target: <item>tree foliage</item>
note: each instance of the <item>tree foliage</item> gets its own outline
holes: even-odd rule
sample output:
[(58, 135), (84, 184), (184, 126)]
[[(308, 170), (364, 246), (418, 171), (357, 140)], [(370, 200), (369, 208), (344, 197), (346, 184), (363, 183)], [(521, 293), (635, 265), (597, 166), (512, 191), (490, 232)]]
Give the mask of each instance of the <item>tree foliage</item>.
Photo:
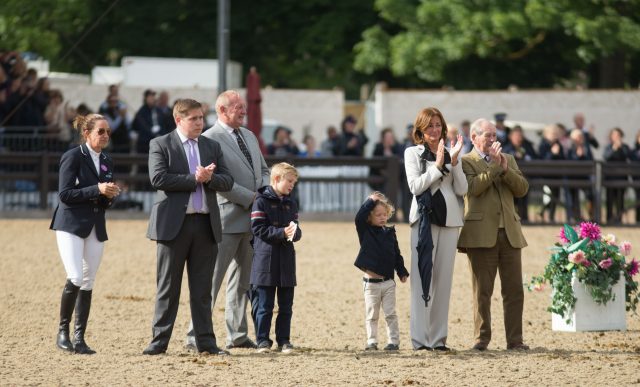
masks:
[[(159, 1), (95, 0), (89, 1), (75, 0), (2, 0), (0, 22), (4, 48), (34, 51), (50, 60), (57, 70), (72, 71), (87, 73), (96, 65), (119, 65), (123, 56), (142, 56), (208, 58), (217, 58), (217, 1), (205, 0), (167, 0)], [(372, 1), (346, 0), (339, 2), (327, 0), (280, 0), (276, 3), (272, 2), (245, 0), (234, 0), (230, 2), (230, 59), (242, 63), (246, 71), (249, 66), (257, 66), (265, 85), (287, 88), (324, 88), (343, 87), (352, 95), (356, 95), (360, 84), (370, 77), (353, 70), (353, 45), (359, 40), (364, 29), (375, 22), (377, 18)], [(68, 50), (72, 50), (66, 58), (60, 58)], [(13, 35), (4, 37), (5, 31), (10, 31)]]
[[(630, 74), (628, 67), (640, 53), (640, 0), (595, 0), (587, 1), (555, 0), (435, 0), (425, 1), (403, 0), (376, 0), (375, 5), (382, 22), (372, 26), (365, 31), (362, 39), (356, 46), (355, 68), (369, 74), (388, 69), (394, 76), (416, 76), (422, 80), (464, 87), (499, 87), (513, 83), (523, 86), (549, 87), (556, 83), (576, 76), (575, 71), (589, 71), (592, 66), (610, 58), (621, 60), (623, 70)], [(625, 81), (633, 80), (633, 75)]]

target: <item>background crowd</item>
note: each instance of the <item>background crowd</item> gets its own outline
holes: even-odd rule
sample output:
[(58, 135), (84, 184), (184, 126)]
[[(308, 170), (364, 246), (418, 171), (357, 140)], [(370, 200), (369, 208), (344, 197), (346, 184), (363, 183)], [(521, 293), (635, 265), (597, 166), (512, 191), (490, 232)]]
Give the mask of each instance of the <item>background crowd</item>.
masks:
[[(134, 113), (130, 113), (127, 104), (120, 98), (118, 85), (109, 85), (104, 101), (94, 109), (83, 103), (73, 107), (68, 103), (60, 90), (51, 88), (47, 77), (39, 77), (35, 69), (29, 69), (21, 55), (14, 51), (0, 52), (0, 132), (5, 137), (0, 150), (17, 151), (35, 150), (33, 144), (11, 139), (12, 135), (20, 135), (37, 132), (43, 150), (62, 152), (79, 141), (71, 125), (76, 116), (96, 112), (106, 117), (112, 132), (111, 140), (106, 150), (111, 153), (147, 154), (150, 140), (176, 129), (171, 114), (172, 103), (166, 91), (145, 90), (142, 96), (142, 106)], [(528, 139), (522, 127), (517, 125), (512, 128), (505, 125), (506, 113), (496, 113), (494, 117), (498, 139), (503, 144), (505, 153), (512, 154), (519, 163), (535, 160), (594, 160), (594, 150), (602, 147), (603, 161), (628, 162), (640, 162), (640, 130), (630, 139), (625, 138), (625, 130), (617, 127), (610, 129), (606, 144), (601, 145), (594, 135), (594, 126), (588, 126), (584, 114), (577, 112), (570, 125), (558, 123), (548, 125), (539, 133), (539, 138)], [(391, 127), (383, 128), (370, 154), (366, 154), (365, 147), (370, 141), (357, 118), (348, 114), (338, 126), (329, 126), (326, 130), (326, 138), (318, 140), (309, 134), (304, 134), (301, 143), (297, 142), (291, 129), (283, 126), (276, 127), (271, 138), (265, 138), (267, 155), (279, 157), (396, 157), (400, 160), (399, 176), (400, 183), (405, 181), (403, 161), (404, 150), (414, 144), (410, 136), (412, 125), (406, 125), (406, 136), (399, 140)], [(536, 221), (551, 222), (556, 220), (556, 209), (561, 203), (565, 208), (567, 221), (573, 222), (593, 217), (593, 193), (591, 189), (543, 187), (542, 203), (535, 212)], [(625, 188), (606, 188), (606, 217), (608, 222), (620, 223), (625, 209)], [(456, 135), (462, 135), (464, 143), (462, 154), (469, 152), (472, 147), (469, 135), (470, 122), (466, 119), (458, 126), (450, 125), (448, 137), (455, 142)], [(516, 204), (524, 223), (529, 222), (529, 197), (518, 198)], [(410, 195), (405, 183), (401, 183), (399, 206), (408, 214)], [(371, 167), (371, 176), (384, 177), (385, 170)], [(373, 189), (384, 191), (384, 183), (371, 183)], [(205, 128), (209, 128), (213, 123), (205, 121)], [(204, 104), (205, 111), (209, 111), (209, 106)], [(583, 179), (594, 179), (586, 175)], [(640, 220), (637, 213), (636, 222)]]

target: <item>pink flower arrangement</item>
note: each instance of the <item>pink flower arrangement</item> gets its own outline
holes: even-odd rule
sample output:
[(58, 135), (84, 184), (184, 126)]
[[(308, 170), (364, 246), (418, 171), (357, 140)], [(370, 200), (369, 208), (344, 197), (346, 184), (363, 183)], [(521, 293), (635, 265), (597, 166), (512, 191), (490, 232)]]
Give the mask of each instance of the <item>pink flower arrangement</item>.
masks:
[(603, 240), (606, 244), (614, 246), (616, 245), (616, 239), (615, 235), (611, 234), (607, 234), (607, 235), (603, 237)]
[(561, 228), (560, 231), (559, 236), (558, 234), (559, 239), (562, 244), (566, 244), (570, 242), (569, 241), (566, 236), (564, 228)]
[(592, 298), (597, 304), (605, 304), (613, 298), (612, 285), (621, 280), (625, 283), (625, 299), (627, 311), (635, 311), (637, 305), (640, 301), (640, 291), (638, 282), (632, 278), (640, 272), (640, 263), (635, 258), (631, 259), (627, 258), (631, 252), (631, 243), (625, 241), (618, 244), (615, 235), (611, 234), (603, 235), (600, 228), (596, 223), (588, 222), (583, 222), (574, 227), (565, 224), (557, 235), (559, 241), (551, 248), (552, 254), (542, 276), (534, 276), (525, 286), (531, 291), (542, 291), (544, 283), (550, 283), (553, 288), (551, 306), (547, 309), (556, 314), (563, 316), (575, 306), (576, 299), (573, 290), (572, 282), (576, 279), (587, 287)]
[(601, 236), (601, 232), (600, 228), (596, 223), (588, 222), (582, 222), (580, 225), (580, 238), (587, 238), (593, 241), (595, 240), (599, 240)]
[(627, 272), (628, 272), (630, 276), (635, 276), (639, 271), (639, 263), (634, 257), (627, 265)]
[(625, 256), (628, 256), (631, 252), (631, 243), (627, 241), (623, 241), (625, 242), (622, 242), (620, 246), (619, 246), (621, 254)]
[(599, 265), (599, 267), (605, 270), (611, 267), (612, 263), (613, 263), (611, 258), (606, 258), (608, 259), (601, 260), (598, 265)]
[(568, 261), (577, 265), (585, 263), (586, 261), (584, 252), (582, 250), (578, 250), (578, 251), (569, 254), (568, 257)]

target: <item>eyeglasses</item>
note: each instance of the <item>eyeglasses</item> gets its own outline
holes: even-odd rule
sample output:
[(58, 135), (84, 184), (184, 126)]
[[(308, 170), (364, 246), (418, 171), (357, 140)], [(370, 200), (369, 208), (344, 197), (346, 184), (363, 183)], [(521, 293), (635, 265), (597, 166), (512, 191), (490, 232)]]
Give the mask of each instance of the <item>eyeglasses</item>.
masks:
[(104, 135), (106, 133), (110, 138), (111, 134), (111, 129), (109, 129), (101, 128), (97, 130), (98, 135)]

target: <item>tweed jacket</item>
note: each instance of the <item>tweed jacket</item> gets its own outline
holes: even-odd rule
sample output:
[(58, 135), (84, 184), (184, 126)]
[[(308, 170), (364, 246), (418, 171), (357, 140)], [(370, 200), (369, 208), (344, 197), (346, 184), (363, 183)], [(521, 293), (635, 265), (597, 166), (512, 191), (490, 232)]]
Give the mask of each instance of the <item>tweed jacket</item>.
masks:
[(475, 149), (462, 157), (462, 167), (468, 182), (468, 191), (465, 197), (465, 223), (462, 228), (458, 243), (458, 248), (489, 248), (495, 246), (501, 216), (503, 218), (505, 231), (512, 247), (517, 248), (527, 247), (527, 243), (521, 229), (520, 217), (517, 213), (514, 206), (514, 197), (522, 197), (527, 193), (529, 185), (519, 169), (512, 155), (502, 154), (507, 158), (508, 168), (504, 173), (499, 164), (493, 162), (487, 163)]

